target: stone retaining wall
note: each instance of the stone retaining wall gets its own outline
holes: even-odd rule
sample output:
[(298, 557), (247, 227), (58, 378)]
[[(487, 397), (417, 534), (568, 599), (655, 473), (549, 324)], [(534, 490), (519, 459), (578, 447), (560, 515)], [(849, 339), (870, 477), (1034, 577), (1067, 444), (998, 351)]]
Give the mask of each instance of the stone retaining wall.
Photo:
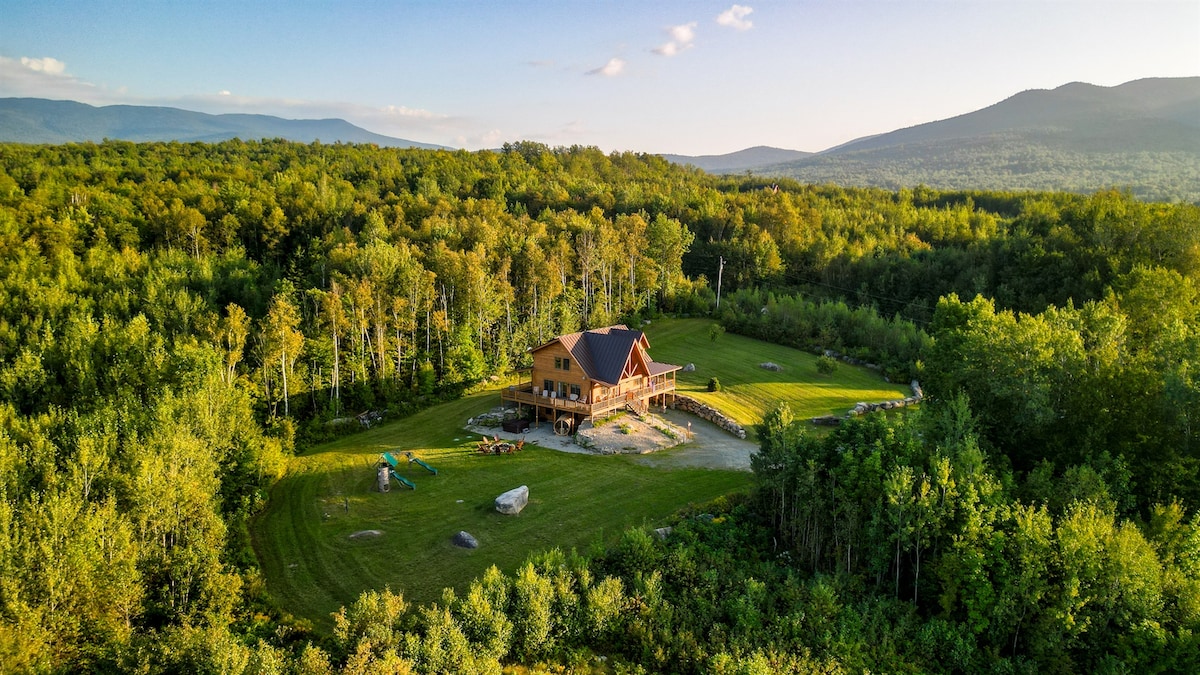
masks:
[(746, 438), (746, 431), (742, 426), (718, 410), (693, 398), (683, 395), (676, 395), (672, 407), (697, 416), (713, 423), (722, 429), (742, 439)]
[(816, 425), (829, 426), (837, 426), (844, 419), (882, 410), (891, 410), (917, 404), (923, 399), (923, 391), (918, 381), (914, 379), (910, 384), (912, 395), (903, 399), (874, 403), (859, 402), (842, 417), (831, 415), (811, 418), (811, 422)]

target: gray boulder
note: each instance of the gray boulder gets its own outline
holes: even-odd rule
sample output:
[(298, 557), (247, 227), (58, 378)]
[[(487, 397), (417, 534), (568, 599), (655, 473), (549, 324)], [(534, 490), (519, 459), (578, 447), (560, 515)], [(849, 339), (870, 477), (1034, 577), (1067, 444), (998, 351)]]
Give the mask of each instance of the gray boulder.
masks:
[(478, 540), (466, 531), (459, 531), (452, 539), (452, 543), (460, 548), (473, 549), (478, 548)]
[(772, 362), (759, 363), (759, 367), (765, 369), (769, 371), (779, 372), (783, 370), (782, 366), (779, 365)]
[(694, 363), (688, 363), (682, 368), (682, 372), (693, 372), (697, 369)]
[(495, 507), (498, 512), (508, 515), (514, 515), (519, 514), (528, 503), (528, 487), (524, 485), (509, 491), (502, 494), (495, 499)]

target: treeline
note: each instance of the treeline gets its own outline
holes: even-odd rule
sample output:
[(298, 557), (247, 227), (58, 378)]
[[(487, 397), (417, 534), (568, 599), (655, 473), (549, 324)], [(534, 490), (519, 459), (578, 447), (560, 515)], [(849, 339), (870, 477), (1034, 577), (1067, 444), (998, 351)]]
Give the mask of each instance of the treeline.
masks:
[(965, 303), (953, 295), (940, 301), (931, 330), (936, 341), (928, 355), (925, 384), (927, 394), (946, 398), (965, 393), (978, 416), (984, 441), (1019, 472), (1033, 471), (1046, 461), (1061, 467), (1074, 464), (1107, 465), (1118, 459), (1128, 466), (1132, 491), (1143, 513), (1149, 504), (1181, 498), (1190, 509), (1200, 505), (1200, 437), (1193, 419), (1200, 388), (1195, 372), (1200, 353), (1200, 306), (1194, 281), (1168, 270), (1139, 268), (1121, 278), (1106, 300), (1049, 309), (1033, 315), (996, 310), (994, 303), (981, 297)]
[(894, 192), (877, 189), (801, 185), (787, 180), (725, 179), (718, 182), (703, 209), (686, 209), (671, 214), (692, 227), (697, 239), (684, 263), (684, 272), (712, 280), (723, 257), (725, 290), (757, 286), (777, 291), (799, 289), (809, 296), (840, 299), (855, 305), (874, 305), (885, 317), (897, 314), (922, 324), (930, 322), (938, 298), (950, 294), (991, 297), (1003, 308), (1038, 313), (1048, 306), (1099, 300), (1118, 278), (1138, 266), (1162, 267), (1190, 277), (1200, 269), (1200, 207), (1184, 204), (1144, 203), (1116, 190), (1087, 195), (1007, 192), (941, 192), (922, 187)]
[(651, 195), (670, 194), (669, 183), (691, 180), (661, 161), (633, 155), (605, 156), (591, 150), (556, 151), (532, 144), (509, 145), (502, 153), (457, 153), (233, 141), (215, 145), (110, 143), (49, 147), (6, 146), (0, 157), (0, 227), (7, 269), (0, 374), (7, 396), (23, 412), (42, 412), (51, 404), (72, 406), (108, 386), (105, 323), (143, 321), (151, 340), (187, 336), (220, 348), (227, 381), (242, 378), (271, 416), (330, 419), (370, 408), (403, 408), (419, 396), (466, 385), (515, 365), (528, 348), (561, 333), (692, 302), (694, 285), (681, 274), (681, 261), (694, 237), (681, 222), (646, 208)]
[[(928, 406), (919, 415), (890, 419), (877, 415), (849, 422), (823, 438), (781, 409), (762, 423), (762, 451), (753, 459), (760, 504), (794, 557), (794, 568), (812, 576), (831, 575), (856, 598), (895, 598), (910, 607), (935, 664), (919, 664), (916, 669), (951, 672), (1193, 672), (1200, 663), (1200, 565), (1200, 514), (1174, 500), (1146, 505), (1145, 517), (1122, 515), (1122, 505), (1129, 503), (1128, 475), (1121, 463), (1071, 465), (1058, 474), (1049, 467), (1013, 474), (982, 449), (965, 396)], [(906, 626), (903, 619), (892, 624), (899, 638)]]
[(871, 151), (823, 156), (798, 165), (780, 168), (778, 173), (803, 182), (866, 186), (897, 190), (905, 186), (924, 184), (940, 190), (960, 190), (985, 185), (999, 191), (1056, 191), (1088, 193), (1105, 186), (1121, 186), (1143, 201), (1200, 203), (1200, 166), (1195, 151), (1181, 148), (1172, 150), (1119, 152), (1111, 148), (1082, 150), (1059, 147), (1052, 143), (1025, 141), (1010, 136), (1002, 142), (972, 144), (968, 147), (953, 143), (931, 143), (917, 151), (908, 146), (890, 151)]
[(929, 335), (917, 325), (897, 315), (890, 319), (881, 316), (873, 306), (865, 305), (852, 308), (841, 300), (812, 300), (799, 295), (788, 295), (756, 290), (741, 290), (729, 295), (718, 312), (719, 319), (727, 330), (773, 343), (786, 345), (808, 351), (830, 350), (881, 366), (886, 375), (898, 381), (906, 381), (919, 377), (926, 354), (933, 344)]

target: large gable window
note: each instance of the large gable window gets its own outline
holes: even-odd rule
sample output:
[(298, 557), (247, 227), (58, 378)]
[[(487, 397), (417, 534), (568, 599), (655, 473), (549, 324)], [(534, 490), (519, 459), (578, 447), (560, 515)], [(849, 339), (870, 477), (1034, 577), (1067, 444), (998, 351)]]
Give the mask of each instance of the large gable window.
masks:
[(570, 370), (570, 359), (565, 357), (555, 357), (555, 368), (559, 370), (568, 371)]

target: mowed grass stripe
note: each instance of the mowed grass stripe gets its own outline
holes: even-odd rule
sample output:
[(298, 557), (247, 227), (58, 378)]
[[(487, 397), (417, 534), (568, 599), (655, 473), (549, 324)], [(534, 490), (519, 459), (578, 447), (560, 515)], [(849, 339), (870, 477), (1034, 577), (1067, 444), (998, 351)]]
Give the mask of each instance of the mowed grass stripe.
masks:
[[(781, 402), (787, 402), (797, 418), (844, 414), (858, 402), (876, 402), (903, 398), (911, 394), (906, 384), (888, 384), (878, 372), (841, 364), (833, 375), (819, 375), (816, 369), (817, 356), (788, 347), (729, 333), (722, 334), (715, 342), (710, 339), (710, 330), (717, 322), (707, 319), (663, 319), (645, 327), (651, 346), (650, 352), (655, 360), (681, 365), (696, 364), (695, 372), (677, 372), (677, 387), (680, 392), (709, 404), (749, 427), (760, 422), (765, 414)], [(707, 392), (710, 377), (716, 377), (723, 387), (720, 392)], [(760, 363), (776, 363), (784, 369), (778, 372), (762, 369)]]
[[(533, 552), (553, 547), (585, 549), (595, 542), (610, 543), (628, 526), (661, 524), (681, 507), (748, 488), (751, 477), (746, 472), (645, 467), (624, 456), (577, 455), (530, 446), (514, 456), (480, 456), (474, 453), (474, 437), (461, 428), (466, 419), (499, 404), (498, 391), (487, 391), (321, 447), (294, 459), (288, 474), (274, 487), (268, 509), (253, 523), (254, 539), (270, 591), (282, 608), (327, 630), (331, 626), (329, 615), (367, 589), (389, 586), (416, 602), (439, 600), (444, 587), (462, 588), (493, 564), (511, 573)], [(375, 472), (370, 466), (382, 450), (412, 451), (440, 472), (435, 476), (414, 464), (400, 472), (418, 485), (416, 492), (394, 486), (389, 494), (374, 492)], [(517, 517), (495, 513), (492, 501), (499, 493), (523, 484), (530, 486), (530, 505)], [(455, 548), (449, 540), (459, 529), (472, 533), (481, 543), (474, 551)], [(379, 539), (349, 540), (350, 533), (370, 528), (385, 532)]]

